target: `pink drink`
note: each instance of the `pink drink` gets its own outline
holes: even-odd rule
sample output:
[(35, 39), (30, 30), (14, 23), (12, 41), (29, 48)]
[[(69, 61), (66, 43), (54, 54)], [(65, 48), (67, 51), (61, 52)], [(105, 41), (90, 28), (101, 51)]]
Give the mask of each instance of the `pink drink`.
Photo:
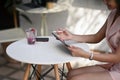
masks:
[(28, 44), (35, 44), (35, 39), (33, 38), (28, 38), (27, 41), (28, 39)]
[(27, 40), (28, 44), (35, 44), (36, 40), (34, 32), (30, 30), (26, 30)]

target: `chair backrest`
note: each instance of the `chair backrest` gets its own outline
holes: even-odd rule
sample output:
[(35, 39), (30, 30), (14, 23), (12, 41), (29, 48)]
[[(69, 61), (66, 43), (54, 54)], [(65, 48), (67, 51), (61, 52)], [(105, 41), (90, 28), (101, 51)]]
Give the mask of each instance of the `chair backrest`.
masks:
[[(12, 0), (8, 1), (10, 0), (1, 0), (0, 3), (0, 11), (1, 9), (0, 15), (1, 19), (0, 17), (0, 30), (6, 30), (4, 29), (14, 28), (14, 26), (17, 27), (18, 26), (17, 19), (17, 15), (15, 7), (15, 2)], [(12, 8), (14, 9), (11, 9)]]
[(0, 43), (12, 42), (13, 41), (19, 40), (25, 37), (25, 35), (24, 31), (20, 28), (18, 28), (18, 23), (17, 19), (18, 21), (17, 16), (16, 8), (15, 5), (16, 5), (14, 2), (13, 7), (13, 13), (14, 25), (15, 27), (10, 29), (2, 30), (0, 32)]

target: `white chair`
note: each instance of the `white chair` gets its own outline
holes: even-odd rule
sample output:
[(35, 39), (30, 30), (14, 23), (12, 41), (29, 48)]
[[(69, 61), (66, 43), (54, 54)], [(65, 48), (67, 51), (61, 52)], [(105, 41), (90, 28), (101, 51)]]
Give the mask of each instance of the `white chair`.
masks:
[[(14, 22), (15, 28), (5, 30), (1, 30), (0, 33), (0, 42), (2, 47), (1, 51), (3, 49), (2, 53), (5, 53), (6, 52), (6, 49), (9, 44), (13, 42), (21, 39), (25, 37), (25, 33), (24, 32), (21, 28), (17, 28), (18, 24), (17, 26), (17, 20), (15, 6), (14, 8), (13, 14), (14, 16)], [(5, 54), (5, 55), (6, 55), (7, 54)]]
[(0, 32), (0, 43), (12, 42), (23, 38), (25, 37), (25, 35), (24, 31), (20, 28), (12, 28), (14, 29), (2, 30)]

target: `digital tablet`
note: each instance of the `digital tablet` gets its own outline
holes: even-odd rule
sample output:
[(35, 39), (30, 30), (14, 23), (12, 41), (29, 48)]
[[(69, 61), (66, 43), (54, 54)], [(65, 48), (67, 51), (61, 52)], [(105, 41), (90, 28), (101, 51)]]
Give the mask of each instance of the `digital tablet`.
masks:
[(64, 42), (66, 41), (61, 40), (58, 36), (55, 31), (53, 32), (52, 33), (52, 34), (56, 39), (60, 41), (67, 47), (69, 47), (69, 45)]

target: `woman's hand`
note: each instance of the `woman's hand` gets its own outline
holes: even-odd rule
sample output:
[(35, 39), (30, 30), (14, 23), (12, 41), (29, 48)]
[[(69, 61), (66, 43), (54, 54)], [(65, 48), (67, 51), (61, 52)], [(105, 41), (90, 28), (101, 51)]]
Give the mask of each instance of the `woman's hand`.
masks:
[(88, 58), (89, 57), (89, 53), (88, 55), (87, 52), (80, 48), (72, 46), (68, 47), (68, 48), (71, 52), (73, 56), (77, 57), (81, 57)]
[(58, 31), (57, 29), (57, 33), (60, 39), (63, 40), (72, 40), (73, 34), (71, 33), (65, 29), (59, 29)]

